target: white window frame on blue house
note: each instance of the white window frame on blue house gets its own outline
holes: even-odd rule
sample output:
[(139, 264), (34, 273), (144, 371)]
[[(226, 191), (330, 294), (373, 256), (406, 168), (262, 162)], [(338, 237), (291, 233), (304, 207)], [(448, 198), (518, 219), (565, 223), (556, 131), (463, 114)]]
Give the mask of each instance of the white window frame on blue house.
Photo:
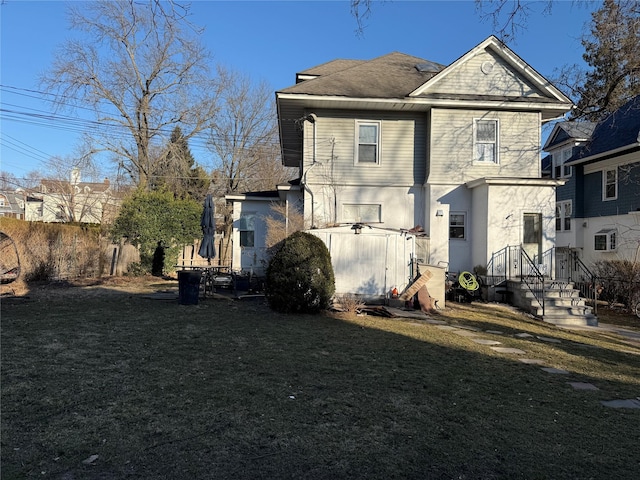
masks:
[[(602, 174), (602, 201), (610, 201), (618, 199), (618, 167), (614, 167), (610, 168), (603, 169)], [(612, 186), (614, 191), (613, 195), (609, 195), (608, 187)], [(608, 173), (613, 173), (613, 177), (611, 180)]]
[(567, 148), (563, 149), (558, 152), (553, 154), (553, 163), (554, 167), (553, 172), (553, 178), (570, 178), (572, 175), (572, 166), (567, 166), (565, 164), (573, 154), (572, 147)]
[(556, 202), (556, 231), (570, 231), (571, 229), (572, 203), (571, 199), (563, 201)]

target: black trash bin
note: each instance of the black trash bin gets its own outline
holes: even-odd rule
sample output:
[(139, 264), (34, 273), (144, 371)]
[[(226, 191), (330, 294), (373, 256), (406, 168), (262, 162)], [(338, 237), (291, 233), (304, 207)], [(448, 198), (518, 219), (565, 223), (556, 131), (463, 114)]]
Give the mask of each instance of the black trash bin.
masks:
[(178, 272), (179, 292), (179, 303), (182, 305), (197, 305), (198, 303), (199, 291), (202, 272), (198, 270), (184, 270)]

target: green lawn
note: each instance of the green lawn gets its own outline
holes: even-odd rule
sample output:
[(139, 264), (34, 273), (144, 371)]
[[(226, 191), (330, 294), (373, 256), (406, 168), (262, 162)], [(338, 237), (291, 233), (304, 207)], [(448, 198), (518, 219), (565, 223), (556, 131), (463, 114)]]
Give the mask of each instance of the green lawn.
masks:
[[(437, 318), (450, 324), (504, 332), (480, 335), (526, 351), (526, 357), (544, 360), (545, 365), (570, 370), (569, 375), (553, 375), (519, 361), (516, 355), (498, 353), (452, 331), (416, 319), (282, 315), (271, 312), (261, 300), (205, 299), (196, 306), (181, 306), (175, 301), (146, 299), (142, 292), (98, 286), (32, 293), (24, 300), (2, 300), (1, 348), (2, 412), (1, 479), (35, 478), (76, 479), (354, 479), (635, 479), (640, 475), (640, 409), (604, 408), (600, 401), (640, 397), (640, 348), (615, 335), (567, 331), (534, 321), (506, 308), (477, 304), (449, 307)], [(595, 391), (573, 390), (566, 382), (590, 382), (599, 388)], [(541, 340), (538, 336), (559, 339), (560, 344)], [(522, 339), (513, 335), (526, 332), (534, 336)]]

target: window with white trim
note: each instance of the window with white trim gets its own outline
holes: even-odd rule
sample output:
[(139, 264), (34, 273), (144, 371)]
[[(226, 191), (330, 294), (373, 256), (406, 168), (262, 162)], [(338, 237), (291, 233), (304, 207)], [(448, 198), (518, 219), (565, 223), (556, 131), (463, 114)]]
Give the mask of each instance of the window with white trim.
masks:
[(566, 178), (571, 177), (572, 173), (572, 167), (564, 164), (571, 158), (573, 152), (571, 147), (562, 150), (554, 154), (553, 155), (553, 163), (554, 165), (553, 178)]
[(613, 200), (617, 199), (618, 193), (618, 173), (617, 168), (603, 170), (602, 178), (603, 180), (603, 201)]
[(617, 229), (604, 229), (597, 232), (594, 236), (594, 249), (597, 251), (612, 251), (616, 250), (617, 246)]
[(238, 229), (240, 234), (240, 247), (254, 247), (255, 227), (255, 214), (242, 214), (239, 221)]
[(380, 122), (372, 122), (356, 121), (356, 143), (355, 162), (358, 164), (380, 164)]
[(450, 212), (449, 221), (449, 239), (466, 239), (466, 212)]
[(381, 216), (381, 204), (343, 204), (343, 213), (342, 211), (343, 222), (350, 223), (379, 223), (382, 221)]
[(474, 161), (479, 162), (498, 163), (498, 120), (475, 119), (474, 122)]
[(571, 231), (572, 202), (573, 201), (568, 201), (562, 201), (556, 203), (556, 231)]

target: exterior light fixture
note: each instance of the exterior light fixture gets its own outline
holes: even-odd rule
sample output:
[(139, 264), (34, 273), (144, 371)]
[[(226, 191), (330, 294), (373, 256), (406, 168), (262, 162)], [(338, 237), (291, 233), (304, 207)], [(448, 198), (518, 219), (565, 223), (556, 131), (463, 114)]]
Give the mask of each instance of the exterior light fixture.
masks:
[(351, 228), (351, 230), (354, 230), (354, 234), (358, 235), (360, 234), (362, 229), (362, 225), (360, 224), (354, 224)]
[(443, 214), (443, 210), (439, 209), (436, 212), (436, 217), (441, 217), (445, 214)]

